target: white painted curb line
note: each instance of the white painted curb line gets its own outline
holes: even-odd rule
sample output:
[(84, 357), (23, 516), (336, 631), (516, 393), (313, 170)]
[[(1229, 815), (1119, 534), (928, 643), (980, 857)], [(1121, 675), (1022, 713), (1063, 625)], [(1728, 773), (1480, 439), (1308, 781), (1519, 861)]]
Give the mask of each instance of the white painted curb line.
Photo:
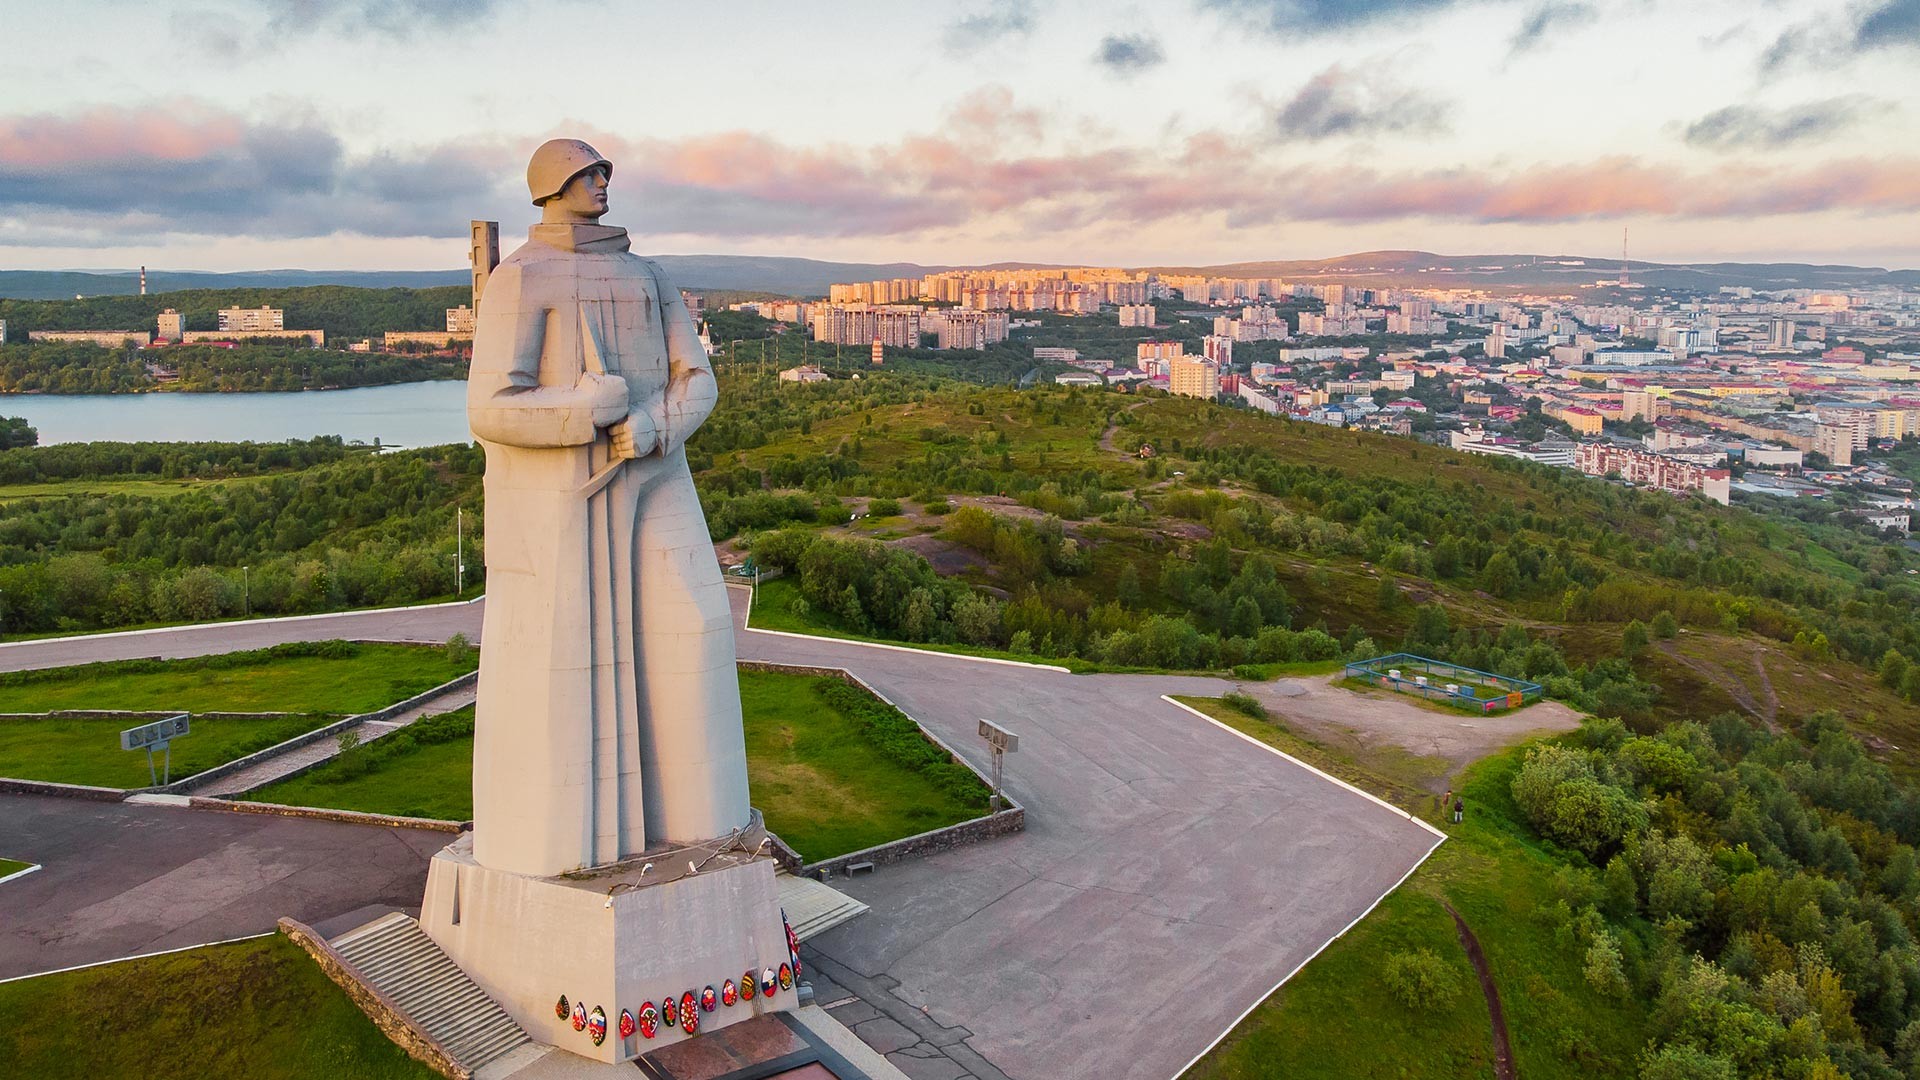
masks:
[(278, 931), (268, 931), (223, 940), (190, 945), (148, 953), (138, 954), (63, 968), (0, 979), (1, 984), (44, 976), (76, 971), (134, 960), (166, 955), (207, 947), (234, 943), (272, 936)]
[(1400, 887), (1431, 855), (1445, 840), (1443, 834), (1404, 875), (1372, 902), (1365, 910), (1286, 974), (1267, 991), (1258, 997), (1198, 1054), (1174, 1075), (1174, 1080), (1188, 1072), (1214, 1049), (1255, 1010), (1328, 947), (1347, 933), (1374, 910), (1378, 904)]
[(1413, 874), (1447, 838), (1445, 833), (1411, 814), (1353, 785), (1215, 719), (1165, 694), (1161, 699), (1229, 733), (1363, 797), (1426, 829), (1436, 837), (1435, 841), (1413, 866), (1348, 924), (1317, 948), (1264, 993), (1259, 996), (1185, 1066), (1174, 1074), (1175, 1080), (1189, 1071), (1214, 1049), (1255, 1010), (1329, 946), (1349, 932)]
[(1445, 840), (1446, 834), (1429, 823), (1390, 803), (1366, 791), (1222, 722), (1167, 695), (1161, 695), (1161, 699), (1251, 744), (1276, 755), (1316, 775), (1368, 800), (1425, 829), (1437, 837)]
[(43, 868), (40, 864), (31, 864), (22, 869), (0, 877), (0, 885), (5, 883), (28, 875)]
[(463, 607), (484, 601), (484, 594), (471, 600), (399, 607), (383, 607), (257, 619), (230, 620), (219, 622), (189, 623), (170, 626), (59, 637), (36, 638), (0, 643), (0, 650), (18, 647), (124, 638), (198, 630), (267, 625), (294, 622), (308, 622), (348, 617), (437, 610)]

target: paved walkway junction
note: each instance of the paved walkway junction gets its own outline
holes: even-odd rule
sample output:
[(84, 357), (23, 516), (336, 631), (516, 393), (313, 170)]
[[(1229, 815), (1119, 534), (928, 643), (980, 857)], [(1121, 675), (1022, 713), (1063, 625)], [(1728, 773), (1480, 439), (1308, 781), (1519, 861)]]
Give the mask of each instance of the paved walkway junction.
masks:
[[(1050, 1078), (1175, 1076), (1298, 967), (1399, 883), (1439, 843), (1435, 832), (1256, 743), (1160, 699), (1163, 694), (1219, 695), (1233, 684), (1211, 677), (1080, 675), (919, 651), (742, 630), (741, 659), (848, 668), (980, 767), (989, 761), (976, 722), (988, 717), (1022, 736), (1006, 770), (1008, 791), (1029, 809), (1026, 832), (833, 883), (872, 911), (809, 942), (823, 976), (882, 1009), (845, 1019), (872, 1044), (898, 1040), (923, 1057), (924, 1075)], [(445, 835), (300, 820), (11, 796), (0, 798), (0, 853), (45, 863), (47, 870), (9, 886), (0, 911), (0, 976), (269, 929), (282, 913), (314, 923), (373, 904), (417, 905), (427, 857)], [(442, 642), (457, 631), (479, 640), (481, 603), (0, 645), (0, 671), (137, 656), (180, 657), (331, 637)], [(734, 589), (736, 615), (745, 615), (746, 592)]]

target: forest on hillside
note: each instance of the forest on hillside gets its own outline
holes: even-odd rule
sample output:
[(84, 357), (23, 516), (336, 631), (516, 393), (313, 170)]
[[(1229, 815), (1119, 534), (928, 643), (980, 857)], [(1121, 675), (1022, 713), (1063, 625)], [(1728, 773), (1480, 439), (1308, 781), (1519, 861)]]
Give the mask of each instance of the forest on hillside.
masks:
[(110, 349), (86, 343), (52, 342), (0, 346), (0, 393), (112, 394), (162, 390), (178, 392), (244, 392), (334, 389), (465, 377), (468, 365), (463, 357), (430, 355), (406, 356), (383, 353), (360, 353), (276, 343), (248, 342), (229, 347), (210, 345), (174, 345), (159, 349)]
[(268, 306), (284, 310), (286, 328), (325, 330), (329, 342), (378, 336), (386, 331), (437, 330), (445, 327), (445, 310), (471, 302), (469, 286), (370, 289), (350, 286), (323, 285), (279, 288), (242, 288), (186, 290), (146, 295), (103, 295), (74, 300), (28, 300), (0, 298), (0, 320), (5, 320), (9, 341), (23, 342), (32, 330), (154, 330), (159, 313), (170, 308), (186, 315), (185, 330), (218, 330), (217, 312), (220, 308)]

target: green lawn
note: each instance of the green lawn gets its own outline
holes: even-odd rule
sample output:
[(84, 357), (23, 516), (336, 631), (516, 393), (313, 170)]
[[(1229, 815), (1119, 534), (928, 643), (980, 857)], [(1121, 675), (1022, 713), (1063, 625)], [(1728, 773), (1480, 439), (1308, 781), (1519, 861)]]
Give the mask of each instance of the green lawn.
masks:
[(113, 1077), (190, 1077), (226, 1080), (333, 1080), (435, 1080), (438, 1074), (410, 1058), (386, 1038), (302, 950), (276, 935), (0, 984), (0, 1075), (47, 1080), (96, 1080)]
[(34, 864), (22, 861), (0, 858), (0, 880), (10, 875), (26, 869)]
[(353, 750), (349, 755), (320, 768), (249, 794), (248, 799), (290, 805), (323, 807), (448, 820), (466, 820), (472, 818), (472, 706), (451, 713), (428, 718)]
[[(1530, 836), (1508, 791), (1525, 749), (1520, 746), (1470, 766), (1461, 787), (1469, 811), (1462, 825), (1444, 825), (1450, 836), (1402, 886), (1247, 1017), (1187, 1076), (1200, 1080), (1384, 1077), (1439, 1080), (1493, 1076), (1489, 1015), (1442, 900), (1451, 903), (1478, 936), (1501, 994), (1520, 1076), (1531, 1078), (1631, 1077), (1650, 1032), (1646, 1006), (1635, 999), (1606, 997), (1583, 980), (1581, 950), (1566, 948), (1545, 912), (1560, 897), (1554, 873), (1561, 860)], [(1444, 1005), (1411, 1010), (1386, 990), (1382, 973), (1390, 954), (1422, 948), (1436, 952), (1458, 978), (1461, 991)], [(1293, 752), (1268, 724), (1212, 699), (1190, 702), (1238, 728)], [(1342, 777), (1376, 793), (1394, 791), (1396, 780), (1349, 765)], [(1425, 816), (1439, 822), (1427, 799)]]
[[(317, 728), (342, 715), (371, 711), (438, 685), (473, 669), (473, 657), (451, 657), (444, 647), (377, 644), (318, 643), (252, 652), (172, 661), (127, 661), (0, 675), (0, 712), (36, 713), (70, 709), (180, 710), (192, 712), (288, 712), (288, 716), (252, 718), (193, 718), (191, 733), (172, 742), (172, 778), (178, 780)], [(128, 719), (0, 718), (0, 776), (112, 787), (144, 787), (150, 783), (146, 753), (120, 750), (118, 732), (135, 724)]]
[[(865, 732), (858, 719), (820, 699), (818, 686), (838, 681), (803, 675), (743, 672), (740, 677), (752, 800), (764, 812), (769, 826), (808, 860), (826, 858), (958, 822), (986, 812), (983, 787), (968, 798), (956, 796), (884, 752)], [(471, 817), (471, 735), (381, 745), (410, 736), (407, 730), (370, 744), (364, 751), (381, 756), (371, 771), (337, 763), (253, 793), (249, 798), (272, 802), (463, 820)], [(420, 724), (470, 723), (470, 709), (454, 716)]]
[[(122, 788), (146, 787), (151, 783), (146, 752), (120, 750), (118, 732), (134, 723), (123, 719), (0, 719), (0, 777)], [(284, 717), (249, 719), (193, 719), (190, 734), (172, 741), (171, 778), (176, 781), (283, 741), (332, 721), (332, 715), (297, 714)], [(162, 754), (154, 754), (155, 775), (163, 768)]]
[(371, 711), (443, 683), (474, 669), (476, 658), (453, 659), (444, 647), (389, 644), (366, 644), (327, 649), (339, 643), (320, 644), (170, 661), (126, 661), (0, 674), (0, 712), (24, 713), (76, 709), (120, 710), (271, 711), (350, 714)]

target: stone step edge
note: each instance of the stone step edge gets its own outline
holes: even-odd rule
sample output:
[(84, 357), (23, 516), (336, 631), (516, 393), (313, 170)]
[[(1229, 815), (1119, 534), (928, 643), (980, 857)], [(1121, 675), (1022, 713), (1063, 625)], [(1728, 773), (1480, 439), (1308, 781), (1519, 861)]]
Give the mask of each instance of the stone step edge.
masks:
[(333, 982), (337, 984), (387, 1037), (412, 1057), (450, 1080), (473, 1080), (473, 1073), (436, 1039), (412, 1020), (390, 997), (367, 980), (358, 968), (310, 927), (294, 919), (283, 917), (277, 922), (278, 930), (309, 954)]

